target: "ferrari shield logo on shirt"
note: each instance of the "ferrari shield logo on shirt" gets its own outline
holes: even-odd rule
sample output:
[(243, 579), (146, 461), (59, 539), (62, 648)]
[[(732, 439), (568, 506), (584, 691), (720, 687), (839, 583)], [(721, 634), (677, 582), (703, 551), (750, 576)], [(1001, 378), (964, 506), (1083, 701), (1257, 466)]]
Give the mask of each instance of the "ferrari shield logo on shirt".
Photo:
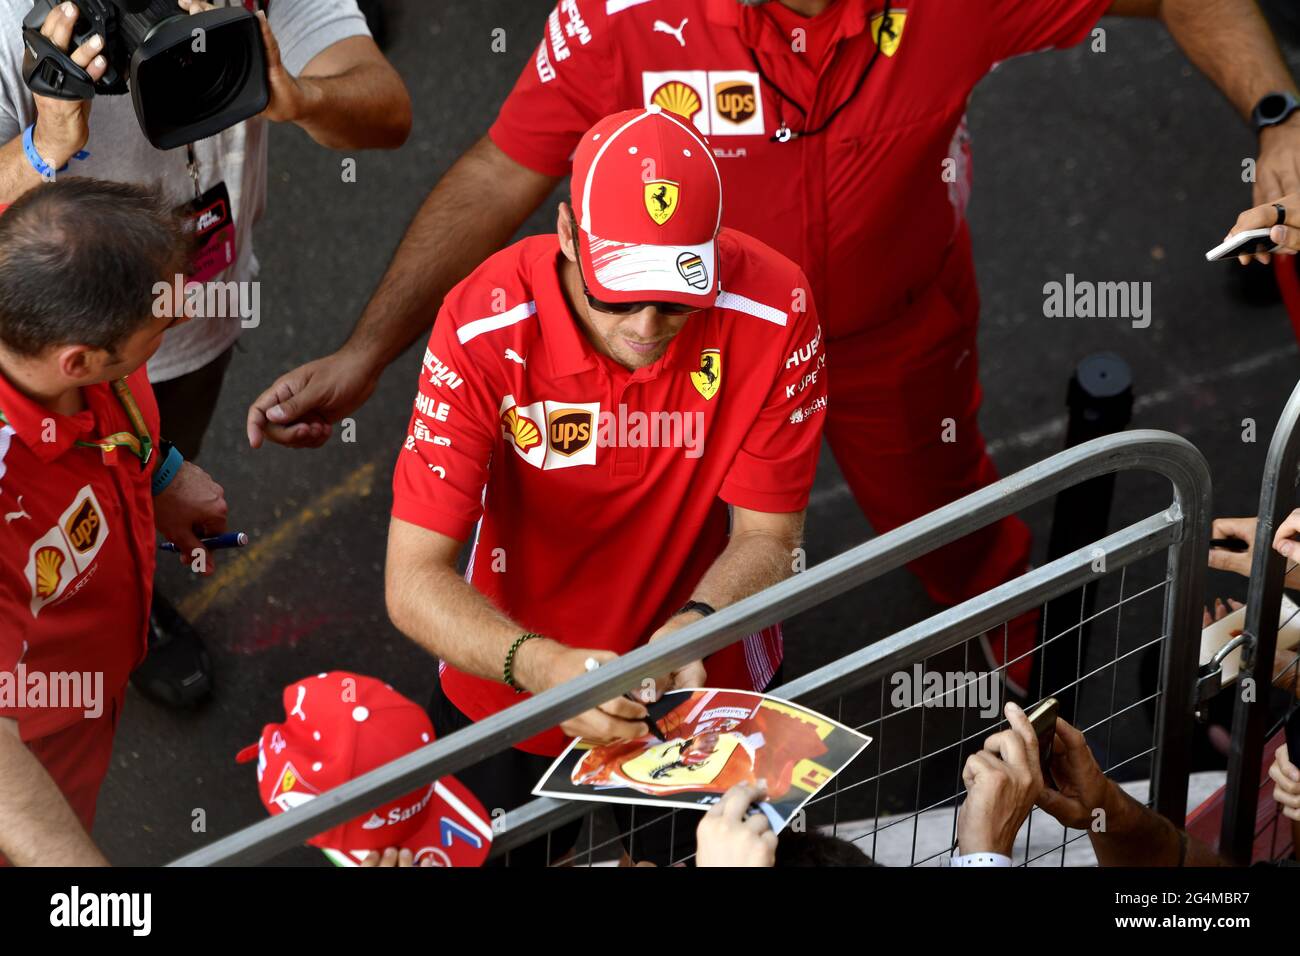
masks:
[(707, 400), (711, 400), (716, 394), (720, 387), (722, 368), (722, 359), (719, 349), (706, 349), (701, 352), (699, 370), (689, 373), (692, 383), (698, 392)]
[(678, 184), (667, 180), (654, 180), (643, 185), (643, 199), (646, 210), (650, 217), (656, 224), (661, 226), (667, 223), (675, 213), (679, 205), (680, 188)]
[(31, 545), (26, 573), (32, 595), (30, 607), (33, 617), (37, 617), (42, 608), (62, 597), (71, 583), (91, 566), (109, 533), (101, 508), (90, 485), (85, 485), (74, 497), (73, 501), (60, 517), (57, 524)]
[(690, 71), (643, 71), (643, 98), (646, 106), (655, 105), (691, 120), (699, 131), (706, 135), (764, 135), (761, 81), (756, 71), (748, 70), (694, 70)]
[(881, 52), (888, 57), (892, 57), (900, 45), (907, 14), (906, 11), (897, 11), (891, 10), (886, 18), (884, 12), (875, 14), (872, 18), (870, 24), (872, 40), (878, 45)]
[(519, 406), (513, 395), (506, 395), (502, 400), (500, 413), (503, 437), (519, 456), (534, 467), (545, 470), (595, 464), (597, 455), (595, 428), (600, 412), (600, 403), (584, 403), (541, 401)]

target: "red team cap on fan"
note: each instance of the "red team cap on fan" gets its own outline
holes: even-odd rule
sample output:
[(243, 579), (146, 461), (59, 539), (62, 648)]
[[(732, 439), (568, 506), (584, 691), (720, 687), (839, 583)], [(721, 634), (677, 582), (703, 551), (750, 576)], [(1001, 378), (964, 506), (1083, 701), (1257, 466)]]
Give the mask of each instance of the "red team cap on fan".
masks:
[[(235, 758), (242, 763), (256, 758), (260, 797), (272, 815), (286, 812), (352, 779), (434, 741), (435, 733), (424, 709), (374, 678), (343, 672), (329, 672), (295, 682), (284, 690), (285, 722), (265, 725), (259, 742), (244, 749)], [(490, 850), (492, 831), (482, 804), (458, 781), (449, 775), (308, 840), (339, 866), (357, 866), (370, 851), (394, 847), (411, 850), (418, 863), (430, 855), (437, 866), (480, 866)]]
[(721, 219), (721, 180), (710, 146), (690, 123), (654, 104), (646, 109), (621, 112), (606, 117), (585, 133), (574, 154), (571, 196), (580, 233), (577, 244), (583, 275), (592, 296), (607, 302), (667, 301), (705, 308), (712, 306), (719, 291), (715, 242)]

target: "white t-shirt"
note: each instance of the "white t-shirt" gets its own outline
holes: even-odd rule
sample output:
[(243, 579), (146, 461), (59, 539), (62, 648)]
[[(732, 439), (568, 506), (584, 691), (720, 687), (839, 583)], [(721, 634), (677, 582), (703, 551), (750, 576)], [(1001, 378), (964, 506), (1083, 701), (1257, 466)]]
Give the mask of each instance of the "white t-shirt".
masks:
[[(158, 184), (178, 206), (195, 198), (184, 147), (164, 152), (153, 148), (140, 130), (130, 96), (96, 96), (91, 112), (87, 160), (73, 160), (65, 175), (93, 177), (112, 181)], [(205, 191), (223, 179), (229, 191), (236, 228), (237, 260), (219, 281), (250, 281), (257, 276), (258, 264), (253, 252), (252, 230), (265, 209), (267, 182), (267, 122), (256, 117), (194, 145), (200, 173), (199, 187)], [(296, 76), (322, 51), (341, 40), (370, 33), (355, 0), (273, 0), (267, 5), (269, 22), (278, 42), (285, 67)], [(32, 9), (32, 0), (0, 0), (0, 144), (11, 141), (36, 120), (34, 101), (22, 78), (22, 19)], [(229, 348), (242, 332), (240, 318), (198, 318), (166, 333), (161, 348), (147, 365), (151, 382), (167, 381), (203, 367)], [(213, 0), (215, 6), (241, 6), (239, 0)]]

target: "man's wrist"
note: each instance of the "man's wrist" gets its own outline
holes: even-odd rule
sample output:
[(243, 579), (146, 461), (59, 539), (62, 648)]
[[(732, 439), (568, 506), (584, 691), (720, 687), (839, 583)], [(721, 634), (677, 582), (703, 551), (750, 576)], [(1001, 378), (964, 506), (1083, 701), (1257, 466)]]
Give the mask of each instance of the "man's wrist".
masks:
[[(369, 335), (359, 338), (354, 334), (335, 352), (338, 358), (357, 365), (366, 370), (369, 375), (376, 377), (383, 372), (391, 361), (382, 343), (374, 341), (374, 336)], [(393, 357), (401, 353), (401, 348)]]
[(1300, 113), (1300, 98), (1293, 89), (1273, 90), (1264, 95), (1253, 105), (1249, 118), (1251, 124), (1261, 142), (1269, 131), (1285, 127), (1296, 128), (1295, 120)]
[(673, 616), (675, 618), (690, 615), (692, 621), (703, 618), (716, 613), (716, 608), (711, 604), (701, 601), (692, 599), (682, 606)]
[(1145, 808), (1109, 777), (1105, 777), (1106, 789), (1100, 808), (1103, 814), (1102, 831), (1112, 835), (1123, 834), (1135, 828), (1140, 821)]
[(32, 144), (44, 162), (56, 171), (63, 169), (85, 144), (76, 145), (70, 148), (66, 145), (51, 141), (43, 133), (39, 118), (32, 128)]
[(562, 646), (549, 638), (539, 637), (525, 641), (516, 649), (512, 665), (514, 680), (518, 686), (531, 693), (538, 693), (547, 689), (551, 686), (550, 676), (551, 668), (556, 653)]
[(170, 486), (184, 466), (185, 462), (178, 449), (171, 443), (164, 441), (159, 444), (157, 460), (151, 482), (151, 490), (154, 497), (161, 495)]
[(291, 122), (301, 126), (306, 126), (316, 119), (326, 100), (325, 92), (312, 77), (292, 78), (290, 82), (295, 91), (289, 98), (285, 114), (281, 119), (286, 122)]
[(1279, 123), (1263, 127), (1257, 131), (1257, 139), (1262, 146), (1269, 138), (1277, 135), (1293, 133), (1300, 129), (1300, 111), (1291, 114), (1287, 119)]

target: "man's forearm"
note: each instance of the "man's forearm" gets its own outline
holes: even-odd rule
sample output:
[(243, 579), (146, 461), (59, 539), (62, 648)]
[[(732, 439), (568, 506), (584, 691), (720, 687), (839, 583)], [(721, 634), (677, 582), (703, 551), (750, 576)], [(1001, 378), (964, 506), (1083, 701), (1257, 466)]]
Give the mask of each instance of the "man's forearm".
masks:
[[(396, 627), (431, 654), (466, 673), (486, 679), (502, 681), (505, 658), (511, 645), (527, 629), (512, 621), (450, 566), (401, 566), (390, 560), (388, 576), (388, 601), (390, 617)], [(539, 652), (539, 640), (529, 640), (516, 653), (514, 672), (516, 683), (530, 690), (540, 689), (536, 664), (546, 651)]]
[(27, 159), (24, 150), (21, 134), (0, 147), (0, 204), (6, 205), (11, 204), (31, 189), (42, 184), (43, 180)]
[(92, 841), (51, 778), (36, 758), (13, 731), (0, 727), (0, 852), (14, 865), (69, 866), (103, 866), (109, 864)]
[[(1089, 829), (1089, 836), (1100, 867), (1126, 866), (1135, 867), (1177, 867), (1182, 856), (1184, 866), (1199, 867), (1224, 865), (1222, 860), (1208, 847), (1193, 838), (1182, 833), (1166, 818), (1132, 798), (1118, 784), (1108, 780), (1110, 795), (1100, 829)], [(1188, 841), (1185, 855), (1181, 845), (1183, 840)]]
[(1159, 15), (1171, 35), (1193, 63), (1219, 88), (1243, 117), (1248, 119), (1259, 100), (1269, 92), (1294, 90), (1295, 83), (1264, 17), (1255, 0), (1161, 0)]
[(503, 246), (549, 193), (556, 181), (514, 163), (485, 136), (456, 162), (427, 197), (403, 239), (388, 270), (344, 348), (358, 354), (377, 371), (383, 369), (419, 337), (426, 337), (445, 295), (485, 259)]
[(800, 543), (798, 537), (786, 538), (764, 532), (740, 532), (732, 535), (727, 546), (702, 577), (692, 593), (692, 598), (718, 608), (733, 604), (789, 577), (793, 573), (795, 557), (793, 553)]
[(304, 114), (294, 121), (323, 146), (333, 149), (395, 149), (405, 142), (411, 129), (411, 107), (407, 92), (389, 68), (366, 64), (335, 76), (302, 76), (297, 79), (305, 98)]

